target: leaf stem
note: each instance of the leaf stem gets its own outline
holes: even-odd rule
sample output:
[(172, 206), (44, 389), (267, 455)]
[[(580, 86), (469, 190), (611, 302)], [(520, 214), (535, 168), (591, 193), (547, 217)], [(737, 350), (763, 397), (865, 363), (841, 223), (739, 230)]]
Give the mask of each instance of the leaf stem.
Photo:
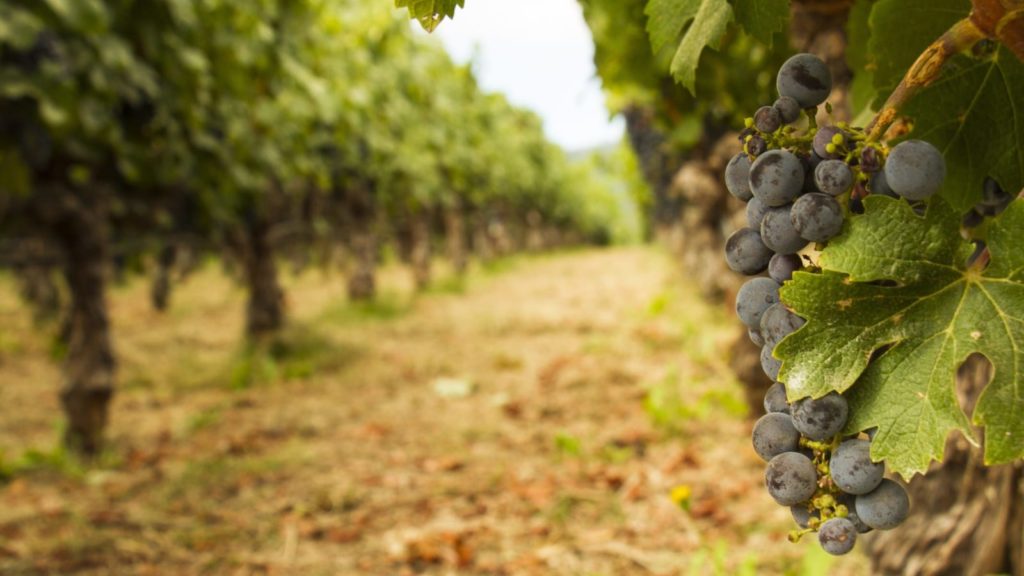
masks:
[(898, 112), (919, 90), (929, 85), (939, 77), (943, 65), (954, 55), (970, 48), (988, 36), (968, 18), (960, 20), (924, 50), (908, 71), (889, 97), (880, 111), (867, 127), (869, 141), (878, 141), (895, 120)]

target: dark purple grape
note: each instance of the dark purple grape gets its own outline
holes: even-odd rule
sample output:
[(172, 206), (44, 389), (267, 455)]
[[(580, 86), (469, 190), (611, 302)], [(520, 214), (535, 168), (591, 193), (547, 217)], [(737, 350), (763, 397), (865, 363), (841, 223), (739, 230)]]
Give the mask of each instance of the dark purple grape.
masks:
[(769, 249), (781, 254), (792, 254), (797, 252), (807, 245), (807, 241), (795, 227), (791, 215), (791, 205), (783, 206), (769, 209), (763, 218), (760, 232), (762, 241)]
[(752, 443), (755, 451), (763, 460), (768, 461), (779, 454), (796, 451), (799, 447), (800, 434), (793, 426), (791, 417), (787, 414), (776, 412), (764, 414), (755, 424), (752, 433)]
[(805, 321), (787, 308), (783, 303), (779, 302), (768, 307), (762, 314), (760, 318), (760, 330), (766, 346), (774, 347), (787, 336), (803, 326)]
[(854, 181), (854, 176), (852, 171), (846, 163), (840, 160), (826, 160), (819, 163), (814, 172), (816, 185), (821, 192), (833, 196), (838, 196), (847, 192), (853, 187)]
[(767, 151), (767, 144), (761, 136), (756, 135), (747, 140), (746, 149), (747, 153), (756, 158), (760, 156)]
[(759, 277), (750, 279), (742, 285), (737, 293), (735, 306), (736, 312), (742, 322), (749, 327), (757, 329), (760, 325), (761, 317), (765, 310), (779, 301), (779, 291), (780, 285), (770, 278)]
[(808, 529), (810, 518), (820, 518), (820, 512), (817, 510), (810, 510), (807, 503), (801, 503), (790, 507), (792, 516), (796, 524), (801, 528)]
[(792, 202), (801, 192), (803, 185), (804, 173), (802, 164), (796, 156), (785, 150), (771, 150), (763, 154), (754, 161), (750, 169), (749, 182), (753, 195), (769, 206), (781, 206)]
[(811, 54), (802, 53), (791, 56), (780, 68), (777, 78), (776, 86), (780, 96), (793, 98), (798, 104), (803, 109), (816, 107), (827, 99), (832, 87), (832, 77), (827, 65), (819, 58)]
[(894, 192), (888, 185), (884, 171), (878, 171), (871, 177), (868, 189), (871, 194), (876, 194), (894, 198), (899, 198), (899, 195)]
[(799, 103), (794, 99), (787, 96), (783, 96), (776, 100), (773, 106), (779, 113), (782, 120), (785, 124), (793, 124), (800, 116), (801, 108)]
[[(801, 238), (814, 242), (826, 242), (840, 233), (842, 229), (844, 220), (842, 208), (834, 198), (828, 195), (820, 193), (810, 193), (802, 196), (794, 203), (790, 212), (793, 226)], [(764, 229), (762, 225), (762, 236), (766, 238)], [(772, 246), (766, 241), (766, 245)]]
[(773, 133), (781, 127), (783, 122), (782, 117), (779, 110), (771, 106), (762, 106), (755, 112), (754, 119), (754, 124), (756, 128), (762, 132), (769, 133)]
[(832, 555), (843, 555), (849, 553), (854, 547), (858, 533), (855, 526), (849, 519), (836, 517), (830, 519), (823, 523), (819, 529), (818, 536), (819, 542), (822, 548), (828, 553)]
[(763, 370), (767, 376), (773, 380), (777, 380), (781, 366), (781, 361), (773, 357), (772, 348), (764, 345), (761, 350), (760, 359)]
[(908, 517), (910, 506), (910, 501), (905, 489), (900, 484), (888, 479), (883, 479), (877, 488), (868, 494), (856, 496), (855, 509), (860, 520), (870, 527), (881, 530), (891, 529), (901, 524)]
[(850, 439), (841, 443), (831, 456), (830, 463), (830, 474), (834, 482), (843, 492), (854, 495), (865, 494), (875, 489), (883, 479), (885, 469), (884, 464), (872, 462), (870, 455), (870, 442), (866, 440)]
[(863, 149), (861, 153), (859, 165), (862, 172), (869, 173), (874, 173), (880, 170), (882, 165), (881, 161), (881, 157), (878, 149), (872, 146), (868, 146)]
[[(847, 141), (845, 133), (841, 130), (832, 126), (822, 126), (816, 133), (813, 140), (813, 151), (820, 157), (824, 159), (834, 159), (839, 158), (845, 155), (847, 151)], [(840, 134), (843, 138), (841, 144), (835, 145), (834, 137)], [(836, 146), (832, 152), (829, 151), (830, 145)]]
[(748, 226), (753, 229), (760, 230), (762, 220), (768, 208), (758, 197), (752, 197), (748, 202), (746, 208), (746, 214)]
[(752, 343), (759, 347), (764, 346), (764, 341), (758, 329), (752, 328), (748, 328), (748, 336)]
[(794, 403), (792, 413), (795, 427), (805, 436), (814, 441), (824, 441), (829, 440), (843, 429), (846, 423), (849, 409), (846, 399), (834, 391), (818, 399), (806, 398)]
[(728, 191), (734, 196), (744, 202), (749, 201), (753, 195), (750, 189), (749, 182), (749, 171), (751, 163), (748, 157), (745, 153), (739, 153), (730, 160), (725, 170), (725, 181)]
[(787, 399), (784, 385), (779, 382), (775, 382), (767, 391), (764, 398), (764, 408), (767, 413), (781, 413), (790, 414), (790, 406)]
[(802, 269), (803, 264), (800, 256), (796, 254), (776, 254), (769, 260), (768, 273), (772, 279), (781, 284), (791, 279), (794, 272)]
[(809, 500), (815, 493), (817, 486), (817, 474), (816, 469), (812, 461), (802, 454), (795, 452), (786, 452), (776, 456), (769, 461), (766, 472), (765, 481), (769, 493), (781, 506), (792, 506)]
[(911, 201), (925, 200), (941, 188), (946, 172), (946, 166), (941, 152), (929, 143), (921, 140), (907, 140), (896, 145), (890, 152), (884, 167), (886, 180), (890, 188), (899, 195)]
[(764, 245), (758, 231), (746, 227), (732, 234), (727, 240), (725, 249), (727, 265), (733, 270), (748, 275), (758, 274), (766, 270), (769, 260), (774, 253)]

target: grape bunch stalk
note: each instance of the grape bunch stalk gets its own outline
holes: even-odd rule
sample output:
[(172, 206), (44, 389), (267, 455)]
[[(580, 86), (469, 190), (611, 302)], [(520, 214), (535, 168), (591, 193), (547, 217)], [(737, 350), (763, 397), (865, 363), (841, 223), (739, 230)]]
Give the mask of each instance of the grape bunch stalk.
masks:
[[(775, 381), (764, 399), (766, 413), (753, 427), (753, 448), (767, 463), (765, 484), (774, 501), (790, 508), (798, 528), (789, 534), (792, 541), (815, 531), (823, 549), (837, 556), (851, 551), (859, 533), (895, 528), (906, 519), (911, 505), (903, 485), (884, 477), (885, 463), (872, 461), (869, 450), (876, 431), (846, 431), (849, 410), (847, 400), (836, 391), (819, 398), (806, 398), (790, 403), (784, 383), (779, 381), (781, 362), (772, 354), (777, 344), (806, 323), (780, 300), (780, 288), (797, 273), (817, 273), (815, 254), (842, 233), (847, 216), (863, 212), (863, 198), (872, 193), (907, 201), (918, 214), (923, 214), (929, 198), (940, 189), (947, 173), (943, 156), (935, 147), (923, 140), (906, 140), (892, 147), (870, 138), (865, 130), (841, 121), (818, 125), (818, 107), (823, 105), (830, 119), (832, 110), (826, 102), (833, 83), (826, 64), (811, 54), (796, 54), (782, 65), (775, 82), (780, 97), (771, 105), (759, 108), (739, 135), (744, 150), (730, 160), (723, 175), (729, 192), (746, 203), (747, 226), (733, 233), (726, 242), (725, 256), (730, 269), (754, 277), (742, 285), (736, 297), (736, 311), (754, 343), (760, 346), (763, 371)], [(1006, 203), (1004, 196), (993, 193), (988, 203), (976, 210), (990, 212)]]

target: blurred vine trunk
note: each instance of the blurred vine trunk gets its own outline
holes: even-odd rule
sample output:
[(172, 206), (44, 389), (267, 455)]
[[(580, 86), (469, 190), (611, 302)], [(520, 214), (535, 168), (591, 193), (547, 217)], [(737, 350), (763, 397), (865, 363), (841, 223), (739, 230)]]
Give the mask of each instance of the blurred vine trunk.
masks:
[(681, 160), (672, 150), (665, 135), (655, 124), (655, 114), (651, 109), (634, 103), (623, 110), (629, 142), (635, 154), (644, 179), (651, 189), (653, 199), (650, 218), (656, 237), (671, 246), (673, 230), (679, 227), (679, 215), (682, 208), (682, 199), (671, 195), (671, 183)]
[[(875, 574), (897, 576), (983, 576), (991, 574), (1024, 575), (1024, 463), (989, 467), (984, 466), (982, 450), (969, 444), (959, 433), (947, 440), (944, 463), (934, 463), (926, 476), (916, 476), (908, 485), (912, 505), (911, 514), (905, 523), (896, 529), (871, 535), (866, 541)], [(981, 356), (973, 355), (958, 372), (957, 385), (961, 405), (971, 414), (982, 390), (992, 375), (991, 365)]]
[(456, 199), (451, 206), (447, 207), (445, 211), (445, 231), (447, 243), (447, 251), (456, 275), (463, 276), (468, 266), (467, 234), (464, 208), (460, 199)]
[(548, 247), (545, 237), (545, 228), (543, 218), (539, 212), (531, 210), (526, 217), (527, 226), (526, 239), (526, 249), (531, 252), (539, 252)]
[(348, 230), (349, 242), (354, 262), (348, 278), (347, 287), (349, 299), (355, 301), (364, 301), (374, 299), (376, 292), (376, 275), (378, 243), (375, 228), (376, 215), (369, 185), (362, 184), (353, 187), (346, 196), (346, 219), (345, 226)]
[(431, 259), (432, 253), (431, 244), (430, 211), (426, 208), (421, 208), (410, 215), (410, 262), (413, 272), (415, 284), (418, 290), (424, 290), (429, 286), (431, 279)]
[(112, 343), (105, 291), (109, 251), (105, 209), (98, 193), (79, 194), (64, 187), (56, 187), (46, 193), (40, 193), (42, 218), (53, 232), (53, 236), (64, 255), (63, 272), (71, 297), (64, 328), (64, 342), (67, 347), (64, 365), (64, 382), (60, 393), (62, 406), (68, 421), (63, 441), (71, 450), (86, 455), (95, 455), (101, 450), (109, 413), (109, 405), (114, 393), (116, 365)]
[(168, 308), (171, 289), (171, 276), (177, 257), (177, 246), (172, 242), (168, 242), (161, 249), (158, 255), (156, 270), (151, 290), (151, 299), (153, 307), (157, 310), (163, 312)]
[(489, 219), (485, 212), (481, 210), (475, 214), (472, 220), (472, 246), (474, 254), (484, 263), (488, 263), (494, 260), (495, 256), (495, 249), (493, 241), (489, 233)]
[(249, 291), (249, 299), (247, 309), (247, 335), (254, 340), (277, 331), (284, 326), (284, 295), (278, 281), (277, 270), (271, 239), (271, 225), (267, 217), (262, 215), (255, 215), (247, 219), (245, 227), (245, 250), (243, 260)]
[(44, 323), (58, 316), (61, 310), (61, 296), (60, 291), (54, 279), (54, 263), (49, 261), (51, 251), (43, 238), (31, 238), (26, 240), (19, 249), (23, 259), (13, 266), (21, 297), (32, 307), (34, 322), (39, 323)]

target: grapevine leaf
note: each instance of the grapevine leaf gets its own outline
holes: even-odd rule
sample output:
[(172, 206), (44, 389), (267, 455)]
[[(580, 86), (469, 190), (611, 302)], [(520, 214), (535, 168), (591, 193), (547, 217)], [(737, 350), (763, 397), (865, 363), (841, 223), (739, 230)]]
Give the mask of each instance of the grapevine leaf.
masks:
[(1014, 193), (1024, 187), (1024, 64), (1003, 47), (987, 58), (981, 60), (959, 55), (947, 63), (942, 75), (934, 84), (923, 90), (904, 107), (903, 113), (913, 120), (915, 125), (912, 137), (927, 140), (943, 151), (948, 167), (946, 182), (941, 193), (960, 213), (966, 212), (979, 199), (985, 177), (990, 175), (1006, 190)]
[(831, 242), (821, 255), (822, 274), (799, 273), (781, 290), (782, 299), (807, 321), (806, 325), (779, 344), (774, 352), (783, 362), (780, 379), (785, 382), (791, 399), (823, 395), (832, 390), (847, 392), (852, 410), (847, 433), (878, 426), (878, 433), (872, 444), (872, 458), (885, 460), (892, 470), (906, 477), (926, 470), (931, 460), (941, 459), (947, 434), (954, 429), (974, 440), (970, 422), (957, 401), (955, 382), (957, 369), (971, 353), (983, 353), (994, 365), (994, 377), (981, 396), (973, 414), (973, 424), (986, 426), (985, 462), (998, 465), (1024, 456), (1024, 362), (1024, 254), (1018, 248), (1024, 233), (1024, 200), (1015, 201), (989, 227), (988, 241), (992, 262), (982, 274), (966, 266), (973, 246), (959, 236), (959, 216), (942, 198), (933, 199), (925, 218), (916, 216), (905, 202), (872, 195), (865, 200), (865, 215), (852, 217), (842, 235)]
[[(1006, 190), (1015, 192), (1024, 186), (1024, 110), (1019, 102), (1024, 102), (1024, 64), (1003, 47), (990, 54), (976, 57), (960, 55), (947, 62), (938, 80), (920, 92), (903, 107), (900, 113), (912, 120), (914, 127), (911, 137), (927, 140), (944, 152), (948, 169), (947, 184), (941, 193), (959, 212), (966, 212), (979, 199), (985, 177), (992, 176)], [(922, 51), (956, 22), (969, 14), (972, 4), (966, 0), (878, 0), (870, 15), (870, 38), (868, 49), (879, 99), (887, 97)], [(915, 14), (915, 18), (906, 18), (908, 11)]]
[(774, 35), (785, 30), (788, 24), (789, 6), (788, 0), (734, 0), (734, 9), (737, 23), (748, 33), (761, 42), (769, 46), (773, 44)]
[(445, 18), (453, 18), (457, 7), (460, 8), (464, 7), (465, 0), (394, 0), (397, 8), (408, 8), (411, 17), (418, 20), (424, 29), (431, 33)]
[(666, 47), (678, 41), (678, 45), (671, 63), (671, 72), (691, 93), (695, 90), (696, 71), (702, 51), (707, 46), (717, 49), (726, 30), (733, 17), (732, 8), (726, 0), (650, 0), (644, 10), (648, 17), (648, 31), (654, 52), (658, 54)]
[(956, 22), (969, 14), (971, 8), (969, 0), (878, 0), (871, 11), (869, 20), (871, 35), (868, 45), (868, 53), (873, 57), (875, 86), (881, 91), (880, 96), (884, 99), (900, 81), (905, 73), (927, 46), (937, 39)]

